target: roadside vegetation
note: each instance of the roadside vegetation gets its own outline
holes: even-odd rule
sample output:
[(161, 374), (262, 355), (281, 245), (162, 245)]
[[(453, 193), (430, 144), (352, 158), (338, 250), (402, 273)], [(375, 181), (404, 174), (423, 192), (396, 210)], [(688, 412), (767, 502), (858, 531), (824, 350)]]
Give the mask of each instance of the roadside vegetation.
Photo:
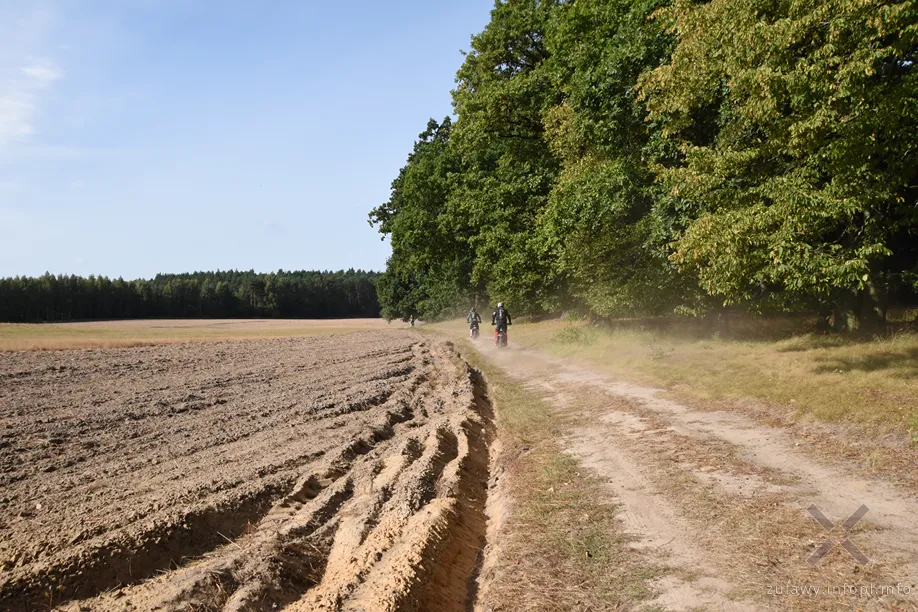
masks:
[(654, 581), (666, 572), (666, 568), (632, 551), (634, 537), (625, 533), (617, 515), (618, 507), (609, 503), (600, 479), (580, 467), (576, 458), (564, 452), (560, 437), (566, 426), (558, 421), (550, 403), (542, 398), (542, 394), (507, 376), (494, 364), (475, 351), (463, 348), (462, 356), (486, 378), (490, 402), (494, 405), (501, 451), (491, 473), (497, 475), (497, 505), (510, 505), (490, 510), (493, 521), (499, 515), (501, 537), (492, 582), (480, 603), (483, 608), (495, 610), (601, 610), (630, 609), (642, 602), (646, 611), (657, 609), (648, 603), (655, 595)]
[[(748, 338), (723, 336), (717, 331), (677, 323), (665, 330), (635, 323), (617, 329), (593, 326), (583, 322), (550, 321), (532, 324), (518, 323), (511, 328), (511, 342), (514, 346), (539, 349), (554, 355), (579, 359), (604, 372), (642, 384), (666, 388), (697, 399), (738, 401), (757, 400), (795, 418), (810, 416), (826, 422), (862, 424), (878, 432), (908, 432), (918, 444), (918, 334), (906, 332), (875, 339), (859, 339), (836, 335), (800, 334), (770, 338), (764, 330), (747, 332)], [(444, 324), (458, 332), (461, 323)]]
[[(570, 600), (552, 599), (553, 609), (651, 609), (671, 606), (676, 593), (702, 610), (719, 607), (709, 591), (691, 591), (708, 576), (718, 576), (717, 594), (727, 600), (743, 600), (749, 610), (776, 607), (768, 585), (828, 584), (841, 579), (862, 584), (894, 584), (903, 571), (886, 543), (858, 534), (871, 559), (885, 559), (861, 568), (842, 553), (815, 567), (805, 562), (823, 536), (819, 526), (800, 510), (813, 500), (813, 477), (844, 465), (843, 477), (818, 484), (827, 489), (850, 490), (844, 478), (898, 489), (902, 500), (912, 500), (918, 485), (914, 468), (918, 444), (905, 413), (918, 404), (918, 335), (903, 334), (887, 341), (861, 342), (842, 336), (808, 335), (789, 336), (753, 324), (743, 339), (724, 337), (698, 327), (652, 328), (656, 320), (612, 330), (569, 320), (514, 324), (509, 353), (464, 340), (469, 360), (485, 370), (492, 387), (501, 440), (514, 439), (505, 453), (510, 477), (505, 487), (519, 517), (505, 530), (511, 551), (504, 562), (519, 567), (524, 585), (531, 581), (549, 594), (556, 575), (577, 586)], [(579, 562), (571, 550), (583, 550), (580, 533), (603, 533), (604, 555), (614, 558), (624, 550), (632, 551), (614, 569), (620, 592), (602, 601), (589, 573), (595, 569), (588, 553)], [(826, 592), (814, 599), (786, 599), (776, 605), (782, 609), (834, 610), (851, 605), (851, 597)], [(626, 517), (637, 514), (658, 535), (659, 525), (644, 512), (667, 524), (661, 549), (636, 546), (622, 535), (642, 532)], [(464, 321), (449, 321), (431, 327), (454, 337), (468, 333)], [(510, 601), (527, 601), (509, 578), (504, 588)], [(801, 477), (794, 468), (811, 460), (809, 476)], [(704, 414), (708, 411), (738, 410), (743, 415)], [(644, 402), (648, 396), (671, 400), (658, 404)], [(554, 465), (578, 457), (564, 471)], [(878, 608), (901, 609), (885, 600)], [(657, 394), (647, 388), (668, 388), (669, 393)], [(782, 426), (783, 433), (755, 422)], [(864, 365), (842, 370), (841, 363)], [(575, 490), (574, 500), (563, 494)]]
[(497, 0), (486, 28), (473, 37), (452, 93), (456, 119), (430, 120), (392, 186), (391, 199), (372, 210), (369, 219), (392, 242), (392, 255), (377, 287), (385, 318), (445, 318), (476, 304), (504, 301), (514, 314), (578, 313), (606, 319), (679, 314), (716, 319), (725, 306), (754, 313), (808, 312), (842, 332), (883, 329), (890, 307), (918, 303), (918, 218), (916, 214), (918, 122), (914, 101), (918, 96), (918, 3), (914, 0), (832, 0), (828, 1), (688, 0)]

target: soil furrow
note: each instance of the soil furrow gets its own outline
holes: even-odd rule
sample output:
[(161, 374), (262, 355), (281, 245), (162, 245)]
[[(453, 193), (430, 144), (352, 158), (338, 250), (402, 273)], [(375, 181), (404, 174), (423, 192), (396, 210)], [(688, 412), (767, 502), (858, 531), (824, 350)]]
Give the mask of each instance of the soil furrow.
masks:
[(372, 602), (372, 609), (459, 609), (474, 601), (477, 570), (484, 541), (489, 447), (492, 436), (489, 408), (482, 406), (467, 367), (448, 345), (430, 344), (411, 333), (371, 332), (336, 336), (42, 353), (8, 353), (1, 355), (0, 467), (6, 468), (0, 504), (0, 609), (137, 610), (201, 610), (346, 609)]

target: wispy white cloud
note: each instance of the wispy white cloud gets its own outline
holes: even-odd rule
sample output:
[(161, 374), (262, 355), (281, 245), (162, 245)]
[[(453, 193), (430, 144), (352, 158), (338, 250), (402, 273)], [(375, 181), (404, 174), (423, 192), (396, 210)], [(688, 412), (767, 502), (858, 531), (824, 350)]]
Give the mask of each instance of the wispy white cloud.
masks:
[(13, 142), (22, 141), (35, 132), (35, 121), (43, 95), (63, 74), (50, 60), (43, 60), (20, 67), (19, 74), (6, 79), (0, 86), (0, 149)]
[(38, 84), (43, 85), (47, 85), (61, 78), (61, 73), (57, 67), (49, 63), (39, 63), (21, 68), (21, 72)]
[(21, 92), (7, 92), (0, 97), (0, 147), (11, 141), (31, 134), (33, 130), (31, 120), (35, 110), (35, 105), (28, 97)]
[(37, 132), (42, 106), (55, 82), (63, 78), (63, 72), (49, 54), (54, 48), (49, 39), (54, 16), (53, 12), (46, 8), (22, 4), (17, 6), (0, 9), (0, 39), (4, 40), (4, 49), (0, 62), (0, 152), (7, 150), (14, 144), (26, 142)]

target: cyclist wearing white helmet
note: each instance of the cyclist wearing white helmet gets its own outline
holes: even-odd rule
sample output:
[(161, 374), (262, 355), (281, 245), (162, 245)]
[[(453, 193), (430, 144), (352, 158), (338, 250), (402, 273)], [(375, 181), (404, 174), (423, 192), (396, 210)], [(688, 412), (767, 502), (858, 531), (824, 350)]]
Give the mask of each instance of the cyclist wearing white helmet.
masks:
[(507, 326), (512, 325), (512, 320), (509, 311), (504, 308), (503, 302), (499, 302), (496, 309), (492, 315), (492, 325), (496, 326), (497, 332), (506, 331)]

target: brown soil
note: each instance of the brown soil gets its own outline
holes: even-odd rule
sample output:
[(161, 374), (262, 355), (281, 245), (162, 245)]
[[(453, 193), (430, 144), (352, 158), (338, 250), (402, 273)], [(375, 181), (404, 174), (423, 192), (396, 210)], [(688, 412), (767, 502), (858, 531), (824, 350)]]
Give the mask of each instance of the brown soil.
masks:
[(431, 343), (412, 332), (366, 332), (348, 335), (78, 351), (0, 353), (0, 609), (266, 610), (270, 609), (463, 610), (473, 605), (486, 530), (485, 510), (491, 437), (490, 411), (479, 380), (445, 343)]

